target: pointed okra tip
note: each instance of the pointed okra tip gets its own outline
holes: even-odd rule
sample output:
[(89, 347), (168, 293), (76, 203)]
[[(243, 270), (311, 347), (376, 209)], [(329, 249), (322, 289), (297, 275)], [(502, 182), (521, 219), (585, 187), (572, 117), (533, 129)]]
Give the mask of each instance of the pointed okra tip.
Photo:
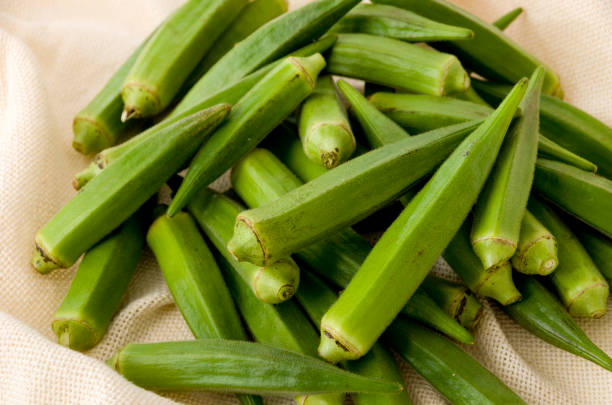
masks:
[(228, 251), (239, 261), (246, 261), (261, 266), (265, 265), (268, 258), (257, 233), (247, 218), (240, 214), (235, 221), (234, 234), (227, 244)]

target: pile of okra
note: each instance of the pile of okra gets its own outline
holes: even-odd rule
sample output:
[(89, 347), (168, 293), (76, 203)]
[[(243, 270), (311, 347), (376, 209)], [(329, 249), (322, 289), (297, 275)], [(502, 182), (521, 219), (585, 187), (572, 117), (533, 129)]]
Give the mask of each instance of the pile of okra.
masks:
[[(343, 404), (348, 392), (357, 404), (410, 404), (393, 351), (453, 404), (516, 404), (524, 401), (456, 343), (470, 345), (486, 299), (534, 336), (612, 371), (612, 360), (585, 335), (573, 318), (605, 316), (612, 264), (612, 129), (564, 100), (557, 73), (502, 33), (522, 11), (517, 8), (490, 24), (444, 0), (375, 0), (372, 5), (353, 0), (317, 0), (288, 13), (285, 0), (188, 0), (148, 36), (74, 120), (74, 150), (94, 157), (91, 165), (75, 175), (73, 183), (78, 192), (36, 235), (33, 265), (40, 274), (72, 266), (83, 255), (70, 288), (51, 324), (60, 344), (85, 352), (102, 340), (139, 261), (145, 242), (154, 254), (172, 296), (194, 338), (186, 341), (126, 345), (107, 362), (132, 383), (155, 391), (192, 390), (232, 392), (244, 404), (262, 404), (261, 395), (292, 395), (299, 404)], [(463, 282), (451, 282), (428, 273), (441, 255)], [(223, 194), (208, 186), (231, 168), (231, 189)], [(374, 229), (383, 233), (374, 246), (357, 230)], [(170, 205), (160, 204), (160, 189), (172, 195)], [(364, 81), (363, 95), (353, 84)]]

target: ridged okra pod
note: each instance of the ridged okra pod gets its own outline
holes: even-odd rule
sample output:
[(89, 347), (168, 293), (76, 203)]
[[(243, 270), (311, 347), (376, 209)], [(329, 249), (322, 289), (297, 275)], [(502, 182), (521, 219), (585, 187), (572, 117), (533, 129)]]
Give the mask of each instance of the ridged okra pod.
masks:
[(518, 7), (514, 9), (503, 15), (493, 22), (492, 21), (492, 25), (499, 29), (503, 31), (515, 21), (524, 11), (522, 7)]
[[(434, 97), (423, 95), (384, 92), (371, 95), (370, 100), (374, 105), (407, 130), (417, 133), (452, 123), (463, 122), (476, 119), (483, 119), (493, 111), (488, 105), (483, 105), (468, 101), (442, 97)], [(577, 155), (540, 134), (538, 138), (538, 155), (568, 163), (586, 170), (595, 171), (596, 167), (593, 163)]]
[(428, 329), (408, 320), (396, 320), (385, 334), (386, 341), (394, 348), (396, 352), (453, 404), (495, 404), (499, 405), (512, 404), (526, 404), (523, 400), (494, 375), (473, 358), (452, 343)]
[[(586, 112), (559, 99), (543, 94), (540, 103), (540, 115), (541, 131), (543, 135), (567, 149), (587, 159), (595, 165), (599, 173), (608, 178), (612, 178), (612, 164), (610, 158), (612, 154), (612, 128)], [(508, 86), (487, 82), (475, 81), (474, 86), (478, 92), (490, 102), (494, 102), (502, 99), (508, 90)]]
[(269, 395), (295, 395), (334, 392), (369, 392), (392, 393), (401, 391), (401, 386), (396, 383), (364, 377), (348, 372), (309, 356), (263, 344), (250, 342), (219, 339), (204, 339), (200, 340), (140, 344), (129, 344), (118, 351), (108, 362), (110, 366), (131, 382), (143, 388), (164, 391), (203, 391), (230, 392)]
[(421, 16), (410, 11), (387, 5), (361, 3), (356, 6), (331, 28), (329, 32), (361, 33), (388, 37), (413, 42), (424, 42), (448, 40), (467, 40), (473, 38), (473, 32), (465, 28), (440, 23)]
[(124, 123), (127, 119), (147, 117), (157, 115), (167, 107), (180, 89), (184, 81), (220, 35), (248, 2), (244, 0), (211, 0), (204, 2), (197, 0), (189, 0), (163, 22), (139, 54), (124, 81), (122, 88), (122, 97), (125, 104), (121, 119)]
[(230, 251), (240, 259), (257, 263), (264, 263), (297, 251), (332, 234), (337, 231), (357, 222), (399, 196), (411, 185), (433, 170), (473, 129), (471, 125), (460, 124), (456, 127), (448, 127), (382, 147), (352, 159), (266, 205), (243, 212), (238, 216), (233, 237), (228, 244)]
[[(322, 338), (318, 353), (331, 362), (358, 358), (365, 354), (407, 302), (464, 221), (477, 197), (494, 162), (506, 132), (527, 87), (527, 80), (522, 80), (494, 113), (459, 145), (378, 241), (347, 288), (324, 317), (321, 326)], [(396, 148), (401, 141), (387, 146)], [(407, 139), (419, 139), (423, 135)], [(382, 147), (370, 153), (385, 149)]]
[(521, 225), (521, 229), (517, 249), (511, 261), (513, 267), (518, 271), (525, 274), (532, 274), (544, 276), (553, 272), (558, 266), (557, 242), (554, 236), (532, 213), (527, 210), (523, 218)]
[(227, 197), (208, 189), (202, 189), (192, 200), (188, 206), (188, 210), (194, 217), (207, 236), (216, 247), (232, 265), (243, 279), (251, 288), (255, 296), (261, 301), (273, 304), (282, 302), (292, 297), (299, 285), (300, 274), (299, 269), (293, 260), (287, 257), (266, 266), (257, 266), (247, 262), (238, 263), (229, 253), (225, 247), (232, 234), (235, 217), (245, 208)]
[(375, 83), (414, 92), (439, 96), (465, 91), (470, 85), (470, 78), (455, 56), (425, 48), (395, 39), (365, 34), (338, 34), (338, 39), (332, 48), (328, 60), (327, 71), (332, 74), (356, 78)]
[(544, 66), (546, 74), (543, 89), (544, 93), (559, 96), (563, 94), (557, 74), (551, 69), (508, 37), (499, 29), (445, 0), (376, 0), (375, 2), (403, 8), (443, 23), (455, 25), (467, 28), (474, 32), (474, 39), (467, 41), (450, 41), (447, 46), (462, 60), (466, 67), (488, 78), (513, 83), (524, 77), (529, 77), (538, 66)]
[(306, 155), (315, 162), (329, 169), (349, 159), (355, 150), (356, 144), (344, 106), (337, 94), (335, 85), (331, 76), (327, 75), (318, 78), (314, 91), (303, 103), (300, 111), (299, 126), (299, 132)]
[(184, 207), (195, 193), (216, 179), (253, 148), (308, 96), (313, 90), (318, 74), (326, 64), (320, 53), (307, 57), (289, 57), (272, 70), (234, 105), (226, 123), (222, 125), (200, 149), (190, 164), (188, 173), (171, 203), (168, 212), (170, 217)]
[(46, 273), (56, 268), (65, 268), (75, 263), (79, 256), (123, 222), (162, 186), (195, 152), (200, 144), (213, 129), (223, 120), (231, 107), (223, 104), (193, 114), (152, 134), (136, 148), (115, 162), (97, 176), (79, 193), (70, 200), (39, 232), (36, 237), (36, 247), (32, 263), (36, 270), (42, 273)]
[(464, 327), (468, 329), (474, 329), (478, 323), (482, 315), (482, 306), (476, 297), (470, 292), (466, 286), (430, 275), (428, 275), (423, 282), (423, 287), (427, 294), (432, 297), (437, 304)]
[(583, 245), (601, 272), (609, 281), (612, 280), (612, 240), (604, 235), (596, 231), (585, 226), (575, 228), (575, 231)]
[(229, 85), (266, 64), (286, 55), (298, 48), (303, 46), (322, 35), (345, 14), (360, 1), (358, 0), (317, 0), (276, 18), (261, 27), (239, 43), (226, 54), (196, 83), (185, 98), (191, 98), (191, 93), (198, 94), (213, 94), (225, 86)]
[(72, 349), (82, 351), (90, 349), (102, 339), (114, 314), (117, 309), (137, 266), (145, 241), (145, 229), (148, 223), (149, 210), (143, 209), (130, 217), (126, 222), (87, 252), (81, 262), (68, 292), (54, 316), (51, 327), (57, 336), (59, 343)]
[(519, 325), (537, 337), (561, 349), (577, 355), (595, 363), (612, 372), (612, 359), (590, 340), (555, 296), (552, 294), (533, 277), (519, 276), (517, 280), (517, 284), (523, 296), (521, 301), (502, 308)]
[(538, 158), (534, 180), (534, 191), (538, 194), (584, 222), (606, 234), (608, 237), (612, 237), (612, 180), (596, 174), (584, 171), (563, 163)]
[(473, 211), (473, 222), (471, 230), (471, 240), (474, 251), (486, 269), (504, 264), (511, 259), (517, 247), (522, 219), (524, 215), (532, 184), (537, 156), (539, 129), (539, 102), (544, 75), (544, 71), (540, 66), (530, 78), (529, 85), (520, 106), (522, 114), (513, 124), (504, 141), (496, 162)]
[(607, 312), (607, 300), (609, 293), (608, 283), (599, 271), (586, 251), (576, 237), (553, 209), (541, 201), (531, 198), (528, 205), (529, 209), (551, 232), (556, 238), (558, 246), (559, 265), (550, 278), (561, 300), (571, 315), (576, 316), (599, 318)]

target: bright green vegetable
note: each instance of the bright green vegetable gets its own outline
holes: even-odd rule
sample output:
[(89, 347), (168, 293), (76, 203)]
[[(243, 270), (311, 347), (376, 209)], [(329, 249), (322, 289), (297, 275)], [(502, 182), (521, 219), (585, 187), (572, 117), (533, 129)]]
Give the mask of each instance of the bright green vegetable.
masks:
[[(409, 299), (464, 221), (477, 197), (494, 162), (506, 132), (527, 87), (527, 80), (522, 80), (499, 108), (481, 125), (459, 145), (428, 182), (381, 237), (349, 285), (334, 305), (326, 314), (321, 324), (322, 338), (318, 354), (330, 361), (358, 358), (365, 354)], [(399, 142), (388, 146), (396, 148)], [(420, 139), (423, 135), (409, 139)], [(371, 152), (381, 151), (384, 147)]]
[(455, 56), (439, 52), (394, 39), (365, 34), (338, 34), (338, 38), (332, 49), (328, 59), (327, 71), (332, 74), (351, 77), (374, 83), (395, 87), (414, 92), (440, 96), (465, 91), (470, 85), (470, 78)]
[(481, 318), (483, 309), (480, 303), (470, 292), (465, 286), (430, 275), (428, 275), (423, 282), (422, 286), (427, 293), (435, 300), (437, 304), (464, 327), (468, 329), (474, 329)]
[(541, 201), (531, 198), (528, 205), (529, 209), (551, 232), (556, 238), (558, 246), (559, 265), (550, 278), (566, 308), (571, 315), (598, 318), (604, 315), (607, 310), (607, 300), (609, 293), (609, 286), (584, 248), (568, 227), (552, 209)]
[(169, 179), (195, 152), (202, 141), (227, 116), (230, 106), (222, 104), (196, 113), (149, 135), (138, 147), (122, 157), (97, 176), (79, 193), (60, 210), (39, 232), (36, 237), (36, 248), (32, 262), (36, 270), (42, 273), (46, 273), (56, 268), (64, 268), (73, 265), (81, 254), (90, 248), (129, 217)]
[(489, 105), (471, 86), (464, 92), (454, 94), (451, 96), (461, 100), (469, 101), (473, 103), (482, 105), (486, 106), (490, 106)]
[(488, 78), (514, 83), (524, 77), (529, 77), (538, 66), (544, 65), (546, 75), (543, 89), (544, 93), (562, 97), (562, 92), (557, 74), (549, 67), (544, 64), (513, 41), (499, 29), (464, 10), (444, 0), (376, 0), (375, 2), (407, 9), (428, 18), (441, 22), (468, 28), (474, 32), (474, 39), (469, 41), (450, 41), (447, 46), (456, 54), (468, 68)]
[(68, 292), (54, 316), (52, 327), (58, 338), (59, 343), (72, 349), (82, 351), (90, 349), (102, 339), (113, 316), (118, 308), (139, 260), (145, 240), (145, 232), (148, 210), (141, 210), (130, 218), (116, 230), (87, 252), (81, 262)]
[(245, 393), (268, 395), (294, 395), (333, 392), (372, 392), (389, 393), (400, 392), (401, 386), (396, 383), (364, 377), (345, 371), (312, 357), (267, 345), (257, 343), (216, 339), (201, 339), (203, 340), (169, 342), (142, 344), (130, 344), (122, 348), (108, 361), (109, 365), (131, 382), (144, 388), (164, 391), (187, 390), (198, 390)]
[(350, 158), (356, 148), (356, 144), (344, 106), (338, 96), (331, 75), (320, 76), (313, 92), (304, 102), (301, 107), (299, 123), (299, 132), (306, 155), (315, 162), (329, 169), (334, 167)]
[(410, 11), (387, 5), (361, 3), (356, 6), (329, 30), (334, 32), (362, 33), (389, 37), (414, 42), (420, 42), (448, 40), (465, 40), (473, 38), (473, 32), (465, 28), (443, 24), (423, 17)]
[(493, 22), (492, 25), (499, 29), (503, 31), (515, 21), (524, 11), (522, 7), (517, 7), (502, 16)]
[(212, 182), (253, 148), (312, 92), (317, 75), (326, 64), (320, 53), (307, 57), (289, 57), (276, 67), (255, 85), (233, 108), (226, 123), (217, 130), (198, 152), (192, 161), (184, 181), (172, 201), (167, 213), (172, 216), (186, 205), (191, 197), (199, 190)]
[(592, 342), (580, 328), (566, 310), (551, 293), (532, 277), (519, 276), (517, 280), (517, 284), (523, 296), (521, 301), (503, 308), (510, 317), (521, 326), (539, 338), (557, 347), (591, 361), (612, 372), (612, 359)]
[(450, 342), (416, 323), (405, 320), (396, 320), (385, 334), (385, 338), (403, 359), (407, 362), (453, 404), (497, 404), (501, 405), (512, 404), (526, 404), (523, 400), (513, 392), (495, 376), (465, 352)]
[(591, 226), (599, 230), (608, 236), (612, 236), (612, 180), (562, 163), (538, 158), (536, 165), (536, 171), (534, 179), (534, 188), (535, 192)]
[(530, 79), (528, 88), (519, 107), (522, 113), (513, 125), (505, 139), (494, 167), (476, 204), (471, 231), (471, 240), (474, 251), (481, 261), (485, 269), (502, 265), (512, 258), (516, 250), (519, 238), (521, 224), (531, 189), (537, 156), (539, 129), (539, 100), (545, 71), (540, 67), (534, 71)]
[(598, 268), (609, 281), (612, 280), (612, 240), (604, 235), (596, 231), (585, 226), (575, 228), (575, 230), (581, 242), (586, 249)]
[(247, 2), (246, 0), (210, 0), (205, 2), (198, 0), (188, 0), (159, 27), (141, 51), (126, 77), (121, 90), (124, 106), (121, 121), (125, 122), (132, 118), (142, 118), (159, 114), (169, 105), (191, 72), (225, 29), (238, 15)]
[(558, 267), (557, 242), (554, 236), (529, 211), (526, 211), (521, 224), (521, 229), (517, 249), (512, 259), (512, 265), (517, 271), (527, 274), (535, 274), (544, 276), (553, 272)]

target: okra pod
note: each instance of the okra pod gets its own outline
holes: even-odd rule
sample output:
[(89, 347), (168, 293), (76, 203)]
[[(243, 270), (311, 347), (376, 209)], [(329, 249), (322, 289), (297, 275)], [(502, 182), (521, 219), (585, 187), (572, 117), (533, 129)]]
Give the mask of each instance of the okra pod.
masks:
[(527, 210), (523, 218), (521, 225), (521, 229), (517, 249), (511, 261), (514, 268), (518, 271), (525, 274), (534, 274), (544, 276), (548, 275), (554, 271), (558, 266), (557, 241), (550, 231), (531, 213)]
[(439, 96), (465, 91), (470, 85), (470, 78), (455, 56), (439, 52), (394, 39), (365, 34), (338, 34), (338, 39), (332, 48), (328, 60), (327, 71), (332, 74), (351, 77), (391, 87), (397, 87), (409, 91)]
[(87, 252), (81, 262), (68, 292), (54, 316), (52, 328), (58, 338), (59, 343), (72, 349), (82, 351), (90, 349), (102, 339), (112, 318), (118, 307), (138, 263), (145, 240), (145, 232), (148, 210), (143, 209), (129, 218), (126, 222)]
[(607, 300), (609, 293), (609, 287), (607, 282), (601, 274), (584, 248), (576, 237), (562, 220), (551, 208), (541, 201), (531, 198), (529, 202), (529, 209), (551, 232), (556, 238), (558, 246), (559, 265), (550, 278), (561, 300), (571, 315), (596, 318), (603, 316), (607, 310)]
[(238, 44), (227, 53), (195, 84), (186, 98), (192, 93), (197, 94), (213, 94), (223, 87), (234, 83), (246, 75), (271, 62), (318, 38), (360, 1), (358, 0), (317, 0), (288, 13), (284, 14), (262, 26)]
[(559, 79), (555, 72), (504, 34), (501, 30), (466, 11), (444, 0), (376, 0), (375, 3), (381, 3), (407, 9), (423, 16), (443, 23), (455, 25), (467, 28), (474, 32), (474, 39), (469, 41), (449, 41), (448, 47), (465, 63), (466, 67), (488, 78), (513, 83), (524, 77), (529, 77), (538, 66), (544, 66), (546, 75), (543, 87), (544, 93), (562, 97), (562, 92)]
[(536, 171), (534, 179), (534, 189), (537, 194), (552, 202), (564, 210), (610, 237), (612, 236), (612, 180), (562, 163), (538, 158), (536, 165)]
[(462, 350), (447, 340), (417, 323), (406, 320), (396, 320), (385, 334), (385, 340), (394, 348), (396, 352), (453, 404), (526, 404), (523, 400), (494, 375), (474, 359)]
[(468, 330), (472, 330), (476, 328), (482, 316), (483, 312), (483, 307), (479, 300), (475, 296), (471, 294), (467, 294), (466, 299), (465, 305), (460, 313), (459, 312), (458, 319), (459, 323)]
[(492, 25), (499, 29), (503, 31), (515, 21), (524, 11), (522, 7), (517, 7), (502, 16), (493, 22)]
[(423, 42), (449, 40), (467, 40), (473, 38), (473, 32), (465, 28), (440, 23), (421, 16), (410, 11), (387, 5), (362, 3), (356, 6), (331, 28), (329, 32), (361, 33), (388, 37), (413, 42)]
[(225, 117), (230, 109), (230, 105), (222, 104), (193, 114), (152, 134), (136, 148), (122, 157), (99, 174), (79, 193), (70, 200), (39, 232), (36, 237), (36, 247), (32, 263), (35, 269), (44, 274), (56, 268), (70, 267), (86, 251), (129, 217), (169, 179), (195, 152), (202, 141)]
[(480, 303), (470, 292), (465, 286), (430, 275), (428, 275), (423, 282), (423, 287), (429, 296), (433, 298), (439, 306), (460, 323), (464, 327), (468, 329), (474, 329), (481, 317), (483, 309)]
[[(492, 167), (507, 130), (527, 87), (527, 80), (520, 80), (513, 91), (494, 113), (459, 145), (378, 241), (345, 291), (325, 315), (321, 324), (321, 342), (318, 354), (330, 361), (358, 358), (365, 354), (407, 302), (464, 221), (484, 184), (487, 175)], [(388, 145), (395, 148), (403, 141)], [(407, 139), (420, 139), (423, 135)], [(368, 153), (372, 154), (386, 147)], [(408, 265), (411, 271), (404, 271)]]
[[(587, 159), (596, 165), (598, 172), (607, 178), (612, 178), (612, 162), (610, 158), (612, 154), (612, 128), (586, 112), (559, 99), (543, 94), (540, 103), (540, 113), (541, 131), (543, 135), (567, 149)], [(487, 82), (475, 81), (474, 86), (479, 93), (493, 103), (503, 97), (509, 87), (503, 85)]]
[(220, 35), (248, 2), (244, 0), (213, 0), (204, 2), (197, 0), (189, 0), (172, 14), (156, 31), (139, 54), (124, 81), (121, 92), (124, 105), (121, 121), (157, 115), (167, 107), (180, 89), (184, 81)]
[(576, 232), (581, 242), (593, 260), (596, 264), (598, 268), (608, 281), (612, 280), (612, 240), (604, 235), (596, 231), (585, 226), (577, 227)]
[(485, 106), (489, 106), (489, 105), (471, 86), (464, 92), (454, 94), (451, 96), (461, 100), (473, 102), (472, 103), (483, 105)]
[(267, 395), (295, 395), (334, 392), (354, 392), (391, 393), (400, 392), (401, 386), (397, 383), (364, 377), (348, 372), (309, 356), (263, 344), (250, 342), (219, 339), (200, 339), (202, 340), (168, 342), (141, 344), (129, 344), (118, 351), (108, 362), (110, 366), (130, 381), (143, 388), (165, 391), (186, 390), (197, 390), (244, 393)]
[(251, 288), (256, 297), (261, 301), (273, 304), (282, 302), (292, 297), (299, 285), (300, 274), (299, 269), (293, 260), (289, 258), (284, 258), (280, 261), (262, 267), (246, 262), (238, 263), (229, 253), (225, 247), (232, 234), (235, 218), (244, 208), (234, 201), (209, 189), (204, 189), (194, 197), (188, 206), (188, 209), (210, 240), (238, 272), (243, 279)]
[(539, 120), (539, 103), (544, 74), (544, 70), (540, 67), (534, 71), (529, 81), (529, 85), (520, 106), (522, 114), (514, 123), (505, 139), (493, 169), (475, 206), (471, 234), (471, 240), (474, 251), (486, 269), (505, 264), (515, 253), (519, 238), (521, 222), (524, 215), (533, 180), (538, 146)]
[(591, 341), (553, 294), (552, 294), (533, 277), (519, 276), (517, 280), (517, 285), (523, 296), (523, 300), (503, 308), (506, 313), (519, 325), (537, 337), (555, 346), (593, 362), (612, 372), (612, 359)]
[(331, 76), (327, 75), (319, 77), (313, 92), (303, 103), (300, 111), (299, 126), (299, 132), (306, 155), (315, 162), (329, 169), (334, 167), (350, 158), (356, 148), (356, 144), (344, 106), (338, 96)]
[(323, 57), (318, 53), (309, 57), (291, 57), (287, 58), (257, 83), (233, 108), (226, 123), (222, 125), (200, 149), (192, 161), (184, 181), (172, 201), (168, 210), (168, 215), (172, 216), (186, 205), (191, 197), (198, 191), (212, 182), (253, 148), (311, 93), (318, 74), (325, 65)]

